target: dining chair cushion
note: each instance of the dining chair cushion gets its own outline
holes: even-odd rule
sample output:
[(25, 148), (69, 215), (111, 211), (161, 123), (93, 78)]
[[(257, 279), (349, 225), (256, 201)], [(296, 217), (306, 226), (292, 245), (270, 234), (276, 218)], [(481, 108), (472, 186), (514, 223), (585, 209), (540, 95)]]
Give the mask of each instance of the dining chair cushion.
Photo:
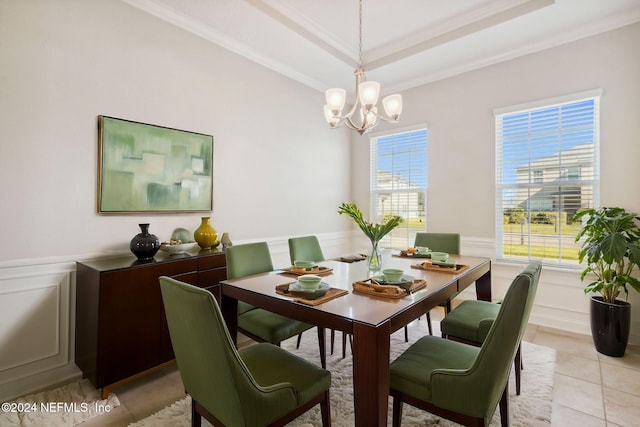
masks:
[(260, 338), (265, 341), (276, 344), (281, 342), (291, 337), (302, 333), (311, 327), (309, 324), (286, 317), (260, 308), (255, 308), (238, 316), (238, 327), (242, 330)]
[(496, 317), (500, 307), (499, 304), (486, 301), (476, 300), (465, 300), (441, 320), (440, 325), (443, 336), (451, 336), (478, 343), (482, 343), (485, 339)]
[[(391, 376), (390, 388), (400, 390), (413, 396), (424, 397), (427, 401), (432, 399), (431, 381), (433, 372), (445, 366), (449, 369), (465, 370), (471, 367), (479, 352), (480, 348), (432, 336), (424, 336), (404, 352), (401, 357), (392, 363), (390, 368)], [(451, 399), (456, 399), (456, 396), (451, 396)], [(427, 353), (430, 357), (424, 357)], [(421, 375), (416, 375), (417, 371)]]
[(297, 260), (313, 261), (316, 262), (325, 260), (325, 258), (318, 240), (316, 236), (306, 236), (302, 237), (297, 237), (288, 239), (290, 258), (292, 264)]

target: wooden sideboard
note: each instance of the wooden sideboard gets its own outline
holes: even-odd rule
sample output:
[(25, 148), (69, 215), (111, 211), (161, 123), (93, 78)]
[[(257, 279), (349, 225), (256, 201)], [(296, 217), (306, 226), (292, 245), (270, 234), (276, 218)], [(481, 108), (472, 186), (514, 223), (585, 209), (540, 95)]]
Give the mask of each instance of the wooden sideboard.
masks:
[(159, 252), (153, 261), (140, 262), (133, 256), (129, 256), (77, 263), (76, 296), (75, 363), (96, 388), (102, 388), (103, 399), (107, 397), (109, 388), (159, 368), (173, 361), (174, 357), (163, 307), (158, 277), (169, 276), (204, 288), (212, 292), (219, 301), (220, 296), (219, 281), (226, 279), (226, 259), (223, 251), (203, 251), (199, 252), (171, 255)]

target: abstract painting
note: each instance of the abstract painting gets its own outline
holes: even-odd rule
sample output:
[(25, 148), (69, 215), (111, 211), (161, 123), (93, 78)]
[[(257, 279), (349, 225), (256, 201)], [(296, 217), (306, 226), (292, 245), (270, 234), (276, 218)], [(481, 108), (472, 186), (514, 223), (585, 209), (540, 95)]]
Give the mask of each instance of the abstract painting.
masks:
[(98, 116), (99, 145), (98, 178), (98, 213), (183, 212), (203, 212), (212, 211), (213, 175), (213, 136), (105, 116)]

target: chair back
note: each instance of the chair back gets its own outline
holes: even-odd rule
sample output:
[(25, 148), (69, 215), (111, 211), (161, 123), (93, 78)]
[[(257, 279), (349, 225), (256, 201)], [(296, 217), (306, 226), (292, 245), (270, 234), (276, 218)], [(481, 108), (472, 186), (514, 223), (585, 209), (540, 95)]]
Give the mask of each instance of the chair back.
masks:
[(227, 273), (227, 278), (232, 279), (271, 271), (274, 270), (269, 248), (266, 242), (253, 243), (229, 246), (225, 249)]
[(427, 247), (433, 251), (445, 252), (449, 254), (460, 254), (460, 235), (457, 233), (440, 233), (418, 232), (415, 238), (414, 247)]
[(166, 277), (160, 277), (160, 286), (171, 340), (182, 380), (187, 392), (198, 402), (226, 426), (245, 425), (244, 414), (247, 409), (245, 401), (255, 400), (255, 396), (247, 399), (248, 395), (259, 393), (259, 388), (238, 353), (231, 339), (217, 302), (211, 293), (203, 289)]
[[(464, 403), (460, 410), (474, 416), (484, 416), (486, 420), (491, 418), (507, 384), (514, 357), (525, 330), (529, 317), (535, 296), (542, 264), (538, 261), (533, 261), (513, 280), (503, 300), (496, 318), (485, 340), (473, 365), (467, 371), (454, 373), (449, 370), (442, 370), (434, 372), (432, 378), (432, 387), (436, 389), (443, 387), (448, 389), (447, 384), (457, 383), (455, 387), (463, 395), (456, 395), (456, 401)], [(440, 397), (434, 394), (433, 401), (438, 406)], [(450, 404), (451, 396), (442, 396), (443, 400)]]
[(297, 260), (313, 261), (314, 262), (325, 260), (320, 244), (316, 236), (306, 236), (302, 237), (291, 238), (288, 240), (290, 259), (292, 264)]

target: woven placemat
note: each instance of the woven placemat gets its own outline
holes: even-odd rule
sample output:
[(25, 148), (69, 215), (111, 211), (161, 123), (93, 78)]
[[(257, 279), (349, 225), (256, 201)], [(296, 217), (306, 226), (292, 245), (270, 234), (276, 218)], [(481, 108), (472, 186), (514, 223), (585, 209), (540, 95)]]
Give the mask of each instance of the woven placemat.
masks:
[(315, 306), (347, 294), (350, 293), (346, 290), (337, 288), (329, 288), (325, 294), (315, 299), (311, 299), (300, 297), (298, 292), (294, 293), (289, 291), (289, 287), (293, 282), (281, 284), (276, 286), (276, 293), (289, 297), (293, 298), (294, 301), (302, 303), (309, 305)]
[(411, 265), (411, 268), (432, 271), (447, 273), (454, 274), (458, 274), (465, 270), (469, 269), (469, 266), (461, 264), (457, 264), (454, 266), (445, 266), (435, 265), (430, 261), (426, 261), (418, 264)]
[(422, 279), (415, 279), (407, 291), (406, 288), (394, 285), (382, 285), (371, 282), (371, 278), (366, 280), (354, 282), (352, 285), (354, 292), (377, 296), (385, 298), (398, 299), (406, 296), (411, 293), (426, 287), (426, 280)]
[(283, 271), (279, 274), (285, 274), (297, 276), (308, 274), (311, 274), (320, 276), (324, 276), (332, 273), (333, 269), (329, 267), (318, 266), (314, 266), (308, 270), (305, 268), (298, 268), (294, 266), (290, 266), (290, 267), (282, 269)]

